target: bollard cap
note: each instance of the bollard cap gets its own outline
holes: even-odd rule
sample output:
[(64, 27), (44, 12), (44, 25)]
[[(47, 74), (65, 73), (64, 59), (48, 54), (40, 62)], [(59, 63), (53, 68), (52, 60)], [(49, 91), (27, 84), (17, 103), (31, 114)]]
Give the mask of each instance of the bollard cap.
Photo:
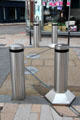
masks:
[(52, 23), (52, 26), (58, 26), (58, 24), (56, 23)]
[(69, 46), (66, 44), (57, 44), (55, 47), (55, 51), (58, 52), (68, 52), (69, 50)]
[(9, 47), (10, 52), (20, 52), (24, 51), (24, 45), (20, 44), (14, 44), (10, 45), (10, 49)]
[(39, 26), (39, 22), (34, 22), (33, 25), (35, 26)]

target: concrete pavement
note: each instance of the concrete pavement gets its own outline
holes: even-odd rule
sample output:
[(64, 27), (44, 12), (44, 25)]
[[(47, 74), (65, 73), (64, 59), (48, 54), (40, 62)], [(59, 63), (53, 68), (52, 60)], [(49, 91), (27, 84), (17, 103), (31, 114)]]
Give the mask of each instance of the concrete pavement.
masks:
[[(12, 91), (11, 82), (10, 71), (9, 60), (9, 56), (8, 49), (4, 48), (1, 47), (0, 50), (0, 61), (2, 66), (1, 67), (1, 72), (2, 78), (0, 77), (1, 84), (0, 91), (0, 106), (3, 106), (3, 109), (1, 111), (1, 120), (19, 120), (17, 119), (24, 120), (79, 120), (80, 118), (80, 97), (77, 96), (80, 96), (80, 82), (79, 78), (80, 74), (80, 61), (79, 56), (75, 50), (76, 49), (72, 49), (70, 50), (69, 65), (69, 72), (68, 87), (77, 97), (77, 98), (73, 103), (71, 106), (53, 106), (48, 103), (43, 97), (49, 90), (51, 88), (54, 86), (54, 52), (51, 48), (50, 51), (47, 47), (45, 48), (25, 48), (24, 55), (25, 67), (29, 67), (30, 66), (34, 67), (39, 70), (34, 74), (40, 79), (37, 79), (33, 76), (30, 74), (25, 76), (26, 93), (27, 99), (26, 97), (24, 101), (12, 101), (11, 98)], [(27, 35), (24, 33), (21, 34), (7, 35), (1, 35), (0, 37), (1, 41), (1, 44), (6, 44), (6, 46), (9, 46), (10, 44), (17, 43), (21, 43), (25, 45), (25, 46), (29, 46), (29, 36), (25, 36)], [(51, 44), (51, 40), (52, 39), (44, 37), (46, 38), (42, 38), (42, 40), (40, 43), (41, 46), (45, 45), (46, 46), (50, 44)], [(36, 59), (26, 58), (29, 54), (33, 54), (34, 53), (41, 53), (39, 58)], [(80, 43), (79, 38), (72, 38), (71, 40), (71, 44), (74, 45), (80, 45)], [(66, 43), (68, 39), (64, 38), (59, 38), (59, 42), (63, 42)], [(4, 80), (2, 80), (3, 76), (4, 74)], [(44, 51), (46, 52), (41, 52)], [(32, 100), (31, 102), (29, 101)]]
[[(46, 100), (44, 100), (44, 105), (43, 103), (40, 98), (40, 97), (45, 95), (49, 90), (50, 87), (51, 89), (54, 85), (54, 69), (53, 71), (54, 63), (53, 59), (54, 57), (54, 52), (51, 48), (50, 50), (47, 48), (25, 48), (24, 55), (25, 53), (24, 59), (25, 63), (25, 67), (33, 66), (34, 67), (38, 69), (38, 72), (34, 74), (42, 81), (40, 81), (30, 74), (29, 75), (25, 75), (26, 94), (26, 96), (31, 96), (32, 98), (27, 97), (24, 101), (12, 101), (11, 98), (12, 91), (11, 84), (11, 80), (10, 73), (8, 73), (8, 75), (5, 80), (0, 89), (0, 99), (2, 99), (0, 103), (4, 103), (5, 105), (3, 108), (2, 112), (1, 110), (1, 120), (16, 120), (20, 119), (25, 120), (27, 119), (28, 120), (27, 117), (29, 118), (29, 120), (48, 120), (46, 119), (55, 120), (68, 120), (69, 117), (69, 120), (79, 120), (79, 117), (80, 103), (75, 102), (73, 106), (68, 107), (62, 106), (52, 106), (52, 104), (50, 108), (47, 104)], [(69, 71), (68, 87), (76, 96), (80, 96), (80, 82), (79, 78), (80, 74), (80, 61), (75, 51), (74, 50), (70, 50), (70, 54)], [(41, 53), (39, 58), (36, 59), (26, 58), (27, 54), (28, 55), (32, 53)], [(36, 110), (39, 105), (39, 107), (40, 113), (37, 113)], [(35, 115), (32, 111), (32, 106), (36, 106), (34, 107)], [(34, 101), (28, 103), (27, 100), (31, 101), (29, 100), (31, 99)], [(13, 108), (11, 113), (10, 111), (9, 113), (8, 109), (10, 109)], [(36, 105), (39, 100), (41, 101), (40, 104)], [(33, 96), (35, 96), (38, 98), (33, 99)], [(27, 115), (27, 110), (29, 113), (29, 117)], [(15, 106), (13, 103), (17, 104), (16, 105), (16, 108)], [(6, 109), (6, 112), (4, 112), (4, 109)], [(43, 54), (42, 51), (45, 51)], [(48, 114), (47, 118), (46, 115), (46, 114)], [(29, 106), (29, 110), (28, 108), (27, 106)], [(5, 96), (10, 95), (7, 97)], [(78, 102), (80, 99), (79, 97)], [(15, 108), (16, 110), (13, 109)], [(73, 108), (74, 106), (74, 110)], [(76, 112), (77, 110), (77, 114)], [(3, 96), (5, 97), (2, 97)], [(11, 105), (11, 108), (10, 107)], [(25, 112), (22, 112), (23, 111)], [(45, 114), (42, 114), (43, 113)]]
[(10, 71), (10, 63), (9, 52), (8, 48), (0, 48), (0, 88), (1, 86), (5, 80), (7, 76)]

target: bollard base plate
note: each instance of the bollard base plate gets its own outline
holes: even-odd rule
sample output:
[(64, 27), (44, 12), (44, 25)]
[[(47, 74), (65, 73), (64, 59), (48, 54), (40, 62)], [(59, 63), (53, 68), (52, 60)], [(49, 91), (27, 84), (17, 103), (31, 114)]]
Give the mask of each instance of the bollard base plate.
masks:
[(70, 105), (75, 98), (75, 95), (71, 92), (68, 90), (64, 93), (56, 93), (54, 90), (54, 89), (50, 90), (45, 96), (47, 99), (47, 100), (51, 102), (51, 104), (60, 105)]
[(52, 49), (54, 49), (56, 45), (57, 44), (50, 44), (48, 47)]

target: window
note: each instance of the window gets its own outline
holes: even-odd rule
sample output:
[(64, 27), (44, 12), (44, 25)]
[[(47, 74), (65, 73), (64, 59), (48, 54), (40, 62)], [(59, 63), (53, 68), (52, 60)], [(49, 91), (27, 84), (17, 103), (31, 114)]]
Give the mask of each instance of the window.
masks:
[(23, 8), (20, 8), (20, 20), (24, 20), (25, 18), (25, 8), (21, 7)]
[(72, 0), (71, 4), (72, 8), (80, 8), (80, 0)]
[(12, 7), (8, 8), (9, 11), (8, 16), (9, 14), (8, 18), (9, 16), (9, 20), (14, 20), (15, 18), (15, 8), (14, 7), (10, 8)]

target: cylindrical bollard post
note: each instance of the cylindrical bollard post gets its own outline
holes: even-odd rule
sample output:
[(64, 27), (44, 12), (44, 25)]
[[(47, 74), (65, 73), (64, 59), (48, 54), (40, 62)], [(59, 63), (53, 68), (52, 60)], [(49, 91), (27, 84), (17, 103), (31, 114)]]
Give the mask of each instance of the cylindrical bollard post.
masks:
[(69, 56), (69, 49), (67, 45), (63, 44), (59, 45), (56, 45), (55, 48), (55, 53), (54, 60), (55, 58), (54, 63), (54, 87), (55, 91), (59, 93), (63, 93), (66, 92), (67, 88), (68, 74), (68, 64), (69, 58), (68, 60)]
[(39, 21), (39, 43), (41, 40), (41, 21)]
[(57, 23), (53, 23), (52, 26), (52, 42), (53, 44), (57, 44), (58, 42), (58, 38), (57, 31), (58, 33), (57, 28)]
[(25, 98), (25, 86), (24, 71), (24, 46), (20, 44), (15, 44), (11, 45), (9, 49), (10, 53), (10, 57), (11, 69), (11, 76), (12, 90), (12, 99), (15, 100), (21, 100)]
[(33, 41), (33, 46), (35, 47), (39, 47), (40, 37), (40, 29), (39, 31), (40, 27), (38, 22), (35, 22), (34, 24), (34, 28)]
[(50, 90), (45, 96), (52, 104), (60, 104), (60, 105), (62, 104), (67, 105), (71, 104), (71, 103), (74, 99), (75, 98), (74, 94), (69, 91), (68, 88), (67, 81), (68, 83), (68, 69), (69, 53), (69, 49), (68, 45), (62, 44), (58, 44), (55, 46), (55, 50), (54, 63), (54, 89)]

